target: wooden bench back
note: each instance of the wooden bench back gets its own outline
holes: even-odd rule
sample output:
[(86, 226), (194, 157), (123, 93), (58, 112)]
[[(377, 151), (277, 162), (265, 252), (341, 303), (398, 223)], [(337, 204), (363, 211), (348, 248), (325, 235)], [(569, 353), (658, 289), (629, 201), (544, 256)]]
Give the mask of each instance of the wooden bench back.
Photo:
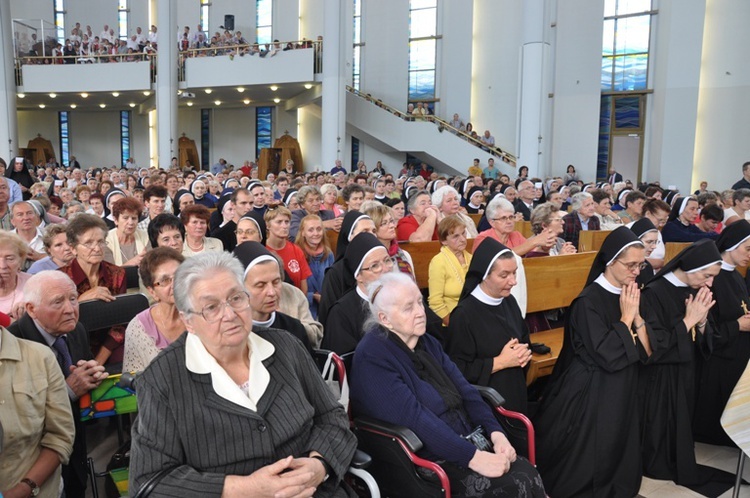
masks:
[(483, 216), (483, 214), (468, 214), (469, 217), (474, 221), (475, 227), (479, 227), (478, 226)]
[[(428, 289), (429, 266), (430, 262), (434, 256), (438, 254), (443, 245), (438, 241), (430, 241), (428, 242), (400, 242), (399, 246), (410, 254), (414, 263), (416, 282), (420, 289)], [(471, 252), (472, 250), (474, 239), (468, 239), (466, 251)]]
[(526, 239), (534, 235), (531, 228), (531, 223), (528, 221), (516, 221), (515, 224), (514, 229), (522, 234)]
[(578, 252), (585, 252), (592, 251), (597, 252), (601, 247), (604, 241), (611, 231), (607, 230), (583, 230), (579, 232), (579, 237)]
[(665, 264), (671, 260), (683, 250), (692, 244), (689, 242), (666, 242), (665, 245), (665, 255), (664, 262)]
[(584, 286), (597, 252), (585, 252), (576, 254), (524, 259), (524, 268), (526, 276), (527, 294), (527, 313), (566, 307), (579, 295)]
[(331, 250), (335, 253), (337, 245), (338, 238), (340, 233), (336, 231), (331, 229), (329, 229), (325, 231)]

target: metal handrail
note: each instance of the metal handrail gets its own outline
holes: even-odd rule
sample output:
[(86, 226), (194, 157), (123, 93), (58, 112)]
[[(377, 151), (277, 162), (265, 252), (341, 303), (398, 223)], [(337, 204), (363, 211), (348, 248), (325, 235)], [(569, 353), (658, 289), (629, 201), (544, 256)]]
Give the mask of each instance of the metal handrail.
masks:
[(485, 144), (464, 131), (451, 125), (448, 121), (433, 115), (427, 115), (423, 117), (414, 116), (406, 112), (397, 109), (383, 102), (382, 100), (373, 98), (370, 94), (366, 94), (347, 85), (347, 91), (377, 106), (406, 121), (417, 121), (432, 122), (436, 124), (439, 130), (448, 129), (452, 133), (463, 138), (468, 142), (499, 158), (504, 162), (514, 167), (516, 166), (517, 157), (498, 147), (490, 147)]

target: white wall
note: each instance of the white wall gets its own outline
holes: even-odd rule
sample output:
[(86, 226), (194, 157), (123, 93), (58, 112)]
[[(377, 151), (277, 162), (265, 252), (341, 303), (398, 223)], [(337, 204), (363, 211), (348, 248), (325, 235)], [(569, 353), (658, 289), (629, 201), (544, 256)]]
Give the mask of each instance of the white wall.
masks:
[[(318, 35), (322, 35), (324, 27), (323, 4), (323, 0), (299, 0), (299, 38), (315, 39)], [(362, 9), (366, 9), (368, 4), (366, 2)]]
[[(70, 151), (85, 168), (94, 167), (107, 167), (118, 166), (121, 162), (120, 131), (120, 111), (72, 111), (69, 116), (69, 131)], [(143, 147), (130, 143), (136, 151)], [(144, 165), (147, 158), (144, 158)]]
[(473, 26), (473, 2), (457, 2), (439, 2), (438, 23), (438, 31), (444, 37), (437, 43), (438, 51), (438, 68), (436, 86), (436, 92), (440, 97), (440, 101), (436, 105), (436, 115), (450, 121), (454, 113), (459, 113), (465, 121), (470, 114), (471, 104), (472, 68), (472, 59), (470, 55), (471, 46), (466, 42), (472, 38)]
[(598, 147), (602, 42), (603, 1), (599, 0), (563, 0), (558, 5), (555, 33), (555, 64), (552, 141), (551, 173), (563, 175), (568, 164), (573, 164), (583, 180), (593, 181), (595, 177)]
[(322, 170), (330, 170), (332, 166), (322, 165), (322, 154), (321, 141), (322, 125), (320, 117), (320, 107), (312, 105), (308, 105), (298, 110), (298, 119), (299, 123), (297, 140), (299, 141), (305, 167), (306, 170), (313, 170), (318, 167)]
[(52, 111), (38, 111), (18, 111), (18, 136), (20, 147), (26, 147), (29, 141), (40, 135), (51, 142), (57, 158), (60, 157), (59, 145), (58, 116), (56, 112)]
[[(211, 155), (211, 164), (215, 163), (221, 156), (236, 166), (241, 166), (245, 160), (252, 160), (255, 156), (255, 107), (237, 109), (214, 109), (211, 124)], [(197, 143), (201, 142), (199, 133), (196, 138)]]

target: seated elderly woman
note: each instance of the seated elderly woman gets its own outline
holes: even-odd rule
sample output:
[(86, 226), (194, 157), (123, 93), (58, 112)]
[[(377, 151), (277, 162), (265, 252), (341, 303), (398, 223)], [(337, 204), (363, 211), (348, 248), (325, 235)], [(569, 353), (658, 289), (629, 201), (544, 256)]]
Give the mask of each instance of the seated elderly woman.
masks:
[(547, 245), (550, 241), (548, 238), (545, 243), (528, 252), (525, 257), (544, 256), (553, 256), (563, 254), (573, 254), (578, 251), (572, 244), (559, 237), (563, 232), (562, 215), (558, 206), (550, 202), (538, 205), (532, 212), (530, 221), (532, 233), (538, 235), (551, 232), (556, 235), (553, 244)]
[(185, 235), (185, 227), (177, 216), (167, 213), (163, 213), (158, 215), (150, 222), (147, 230), (150, 243), (153, 248), (160, 247), (169, 247), (179, 252), (182, 252)]
[(579, 234), (581, 230), (600, 230), (600, 226), (599, 219), (594, 216), (596, 211), (595, 207), (595, 203), (592, 195), (586, 192), (580, 192), (573, 195), (571, 199), (571, 205), (572, 211), (563, 217), (563, 239), (572, 243), (574, 247), (578, 247)]
[(397, 238), (399, 241), (422, 242), (433, 240), (438, 240), (437, 231), (437, 225), (439, 222), (439, 211), (436, 206), (432, 205), (431, 196), (426, 190), (420, 190), (408, 196), (407, 206), (410, 214), (398, 220), (397, 229)]
[(243, 267), (237, 260), (225, 252), (210, 252), (190, 258), (177, 270), (175, 277), (175, 302), (188, 331), (158, 356), (138, 379), (139, 416), (133, 426), (130, 466), (130, 488), (134, 493), (153, 477), (159, 475), (153, 491), (156, 495), (165, 493), (210, 496), (309, 496), (315, 493), (325, 496), (355, 496), (341, 480), (355, 451), (356, 439), (348, 429), (347, 415), (322, 379), (314, 363), (300, 343), (285, 331), (260, 328), (253, 331), (250, 301), (243, 284)]
[[(76, 285), (80, 301), (98, 300), (113, 301), (116, 295), (126, 293), (127, 283), (125, 270), (104, 260), (106, 244), (107, 225), (97, 215), (82, 214), (69, 221), (66, 231), (69, 245), (72, 247), (75, 257), (69, 265), (59, 268), (71, 278)], [(122, 360), (122, 345), (124, 341), (124, 331), (114, 328), (109, 330), (103, 340), (92, 340), (96, 361), (103, 365), (108, 359), (117, 364)]]
[(399, 271), (414, 276), (415, 272), (414, 268), (414, 264), (410, 254), (399, 246), (396, 236), (396, 229), (397, 221), (394, 213), (392, 209), (379, 201), (366, 201), (361, 207), (364, 213), (371, 218), (376, 228), (374, 233), (378, 239), (388, 250), (390, 256), (394, 258), (394, 262), (397, 266)]
[(367, 302), (366, 288), (368, 284), (379, 278), (384, 273), (392, 272), (394, 264), (385, 247), (371, 233), (359, 233), (351, 242), (347, 248), (343, 260), (345, 272), (354, 278), (357, 285), (342, 296), (331, 308), (324, 323), (324, 332), (322, 347), (340, 354), (352, 352), (363, 335), (364, 311), (364, 306)]
[(495, 388), (506, 400), (506, 408), (528, 414), (525, 369), (531, 358), (529, 332), (515, 298), (511, 294), (511, 290), (516, 284), (517, 263), (512, 250), (493, 239), (488, 239), (474, 252), (457, 305), (451, 314), (446, 351), (464, 375), (470, 382)]
[(471, 260), (471, 253), (466, 250), (467, 242), (463, 220), (455, 215), (445, 217), (438, 225), (439, 238), (442, 245), (439, 253), (432, 258), (429, 267), (429, 277), (428, 284), (429, 288), (428, 301), (430, 307), (442, 320), (444, 325), (448, 325), (451, 313), (458, 303), (459, 298)]
[(155, 302), (153, 306), (137, 314), (128, 325), (125, 336), (123, 372), (134, 372), (144, 370), (157, 354), (180, 336), (185, 329), (174, 303), (174, 275), (178, 267), (185, 259), (181, 253), (169, 247), (159, 247), (146, 253), (139, 265), (139, 274), (146, 289)]
[(474, 242), (473, 251), (487, 238), (492, 238), (511, 249), (520, 256), (524, 256), (530, 251), (544, 247), (552, 247), (557, 241), (557, 235), (552, 229), (548, 228), (527, 239), (519, 232), (515, 230), (515, 208), (510, 202), (500, 196), (496, 196), (487, 206), (486, 216), (491, 228), (478, 234)]
[(705, 232), (692, 223), (698, 217), (699, 205), (697, 199), (691, 195), (686, 197), (677, 197), (673, 205), (667, 222), (664, 226), (661, 233), (665, 243), (670, 242), (695, 242), (705, 238), (712, 239), (717, 239), (719, 234), (713, 231)]
[(332, 211), (321, 209), (322, 199), (321, 193), (316, 186), (310, 185), (300, 188), (295, 197), (301, 209), (292, 210), (292, 214), (290, 224), (288, 237), (290, 241), (295, 240), (301, 219), (308, 215), (314, 214), (319, 216), (323, 222), (324, 228), (337, 231), (341, 230), (342, 221), (342, 217), (336, 217)]
[[(367, 332), (357, 347), (352, 366), (351, 387), (352, 408), (355, 415), (365, 415), (412, 429), (425, 445), (419, 456), (439, 461), (450, 480), (452, 497), (484, 496), (545, 497), (542, 479), (530, 463), (517, 455), (489, 407), (447, 356), (434, 338), (426, 334), (426, 317), (420, 291), (408, 276), (391, 272), (369, 286), (368, 298), (371, 317), (368, 321)], [(480, 426), (491, 447), (479, 448), (464, 437)]]
[(141, 202), (132, 197), (125, 197), (116, 201), (112, 207), (112, 214), (115, 221), (116, 228), (109, 231), (106, 238), (107, 247), (112, 253), (112, 263), (118, 266), (138, 266), (146, 252), (151, 248), (146, 230), (137, 228), (140, 215), (143, 210), (143, 206)]
[(473, 220), (464, 212), (462, 212), (461, 203), (461, 199), (457, 191), (453, 187), (446, 185), (436, 190), (432, 195), (431, 199), (433, 205), (437, 207), (439, 211), (438, 218), (438, 222), (448, 216), (455, 215), (461, 219), (466, 228), (465, 234), (466, 238), (476, 238), (478, 233), (476, 226)]
[(221, 240), (206, 236), (208, 228), (208, 223), (211, 215), (209, 210), (204, 205), (198, 204), (194, 204), (181, 210), (179, 216), (185, 228), (186, 234), (182, 252), (186, 258), (205, 251), (222, 251), (224, 248)]
[(14, 320), (19, 319), (24, 312), (24, 299), (23, 288), (31, 275), (21, 271), (21, 267), (25, 260), (29, 250), (27, 244), (16, 234), (5, 231), (0, 231), (0, 312), (7, 314)]
[(27, 272), (31, 275), (38, 273), (45, 270), (55, 270), (70, 263), (74, 256), (72, 249), (67, 240), (66, 227), (61, 224), (49, 224), (45, 229), (43, 239), (44, 248), (48, 256), (33, 263)]

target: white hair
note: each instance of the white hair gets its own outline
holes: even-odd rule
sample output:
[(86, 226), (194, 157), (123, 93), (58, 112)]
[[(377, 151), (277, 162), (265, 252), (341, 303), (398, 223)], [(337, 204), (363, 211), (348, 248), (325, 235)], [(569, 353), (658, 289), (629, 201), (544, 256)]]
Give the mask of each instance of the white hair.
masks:
[(456, 189), (448, 185), (444, 185), (436, 190), (431, 197), (432, 204), (440, 209), (445, 198), (446, 194), (453, 193), (459, 201), (461, 197)]
[(579, 192), (572, 196), (571, 200), (571, 204), (572, 210), (578, 210), (586, 199), (593, 199), (593, 196), (587, 192)]
[(58, 270), (44, 270), (32, 276), (26, 283), (23, 290), (25, 301), (39, 307), (42, 303), (42, 299), (52, 283), (58, 283), (69, 286), (72, 290), (77, 292), (77, 287), (71, 278), (66, 274)]
[(376, 329), (376, 326), (381, 324), (378, 317), (381, 312), (387, 316), (400, 297), (395, 290), (406, 287), (417, 287), (414, 281), (408, 274), (397, 271), (384, 274), (377, 280), (367, 285), (367, 292), (369, 304), (369, 315), (364, 324), (363, 330), (367, 331)]
[(500, 196), (495, 196), (486, 207), (486, 216), (488, 220), (495, 218), (498, 211), (506, 211), (511, 213), (515, 213), (515, 209), (512, 203), (505, 198)]

